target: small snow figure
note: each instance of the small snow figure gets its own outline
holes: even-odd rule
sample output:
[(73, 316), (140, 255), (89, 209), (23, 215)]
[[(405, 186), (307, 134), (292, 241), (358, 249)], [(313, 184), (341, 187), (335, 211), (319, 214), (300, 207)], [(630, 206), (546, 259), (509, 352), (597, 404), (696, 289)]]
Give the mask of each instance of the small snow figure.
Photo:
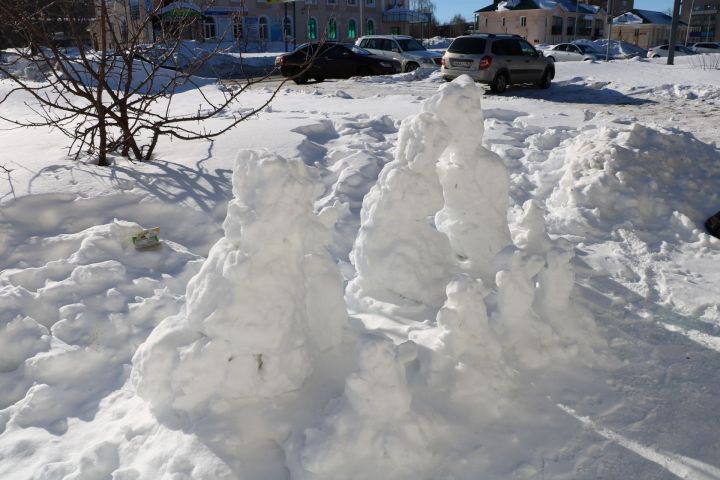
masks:
[(186, 309), (178, 316), (166, 319), (155, 330), (134, 358), (133, 380), (141, 396), (149, 400), (158, 411), (169, 409), (183, 412), (191, 417), (232, 412), (238, 401), (246, 403), (279, 396), (298, 389), (313, 370), (317, 356), (339, 344), (345, 314), (340, 273), (324, 247), (330, 240), (330, 232), (313, 210), (313, 203), (321, 189), (301, 161), (289, 161), (271, 153), (242, 152), (235, 166), (233, 180), (234, 199), (230, 202), (224, 224), (225, 236), (214, 245), (200, 271), (188, 284)]

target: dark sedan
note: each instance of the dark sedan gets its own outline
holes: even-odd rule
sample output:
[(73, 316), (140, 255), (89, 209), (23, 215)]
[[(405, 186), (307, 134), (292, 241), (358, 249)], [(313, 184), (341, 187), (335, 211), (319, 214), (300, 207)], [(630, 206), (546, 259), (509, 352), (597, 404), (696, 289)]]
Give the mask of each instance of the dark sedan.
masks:
[(354, 46), (350, 47), (337, 43), (325, 42), (323, 43), (308, 43), (301, 45), (293, 52), (279, 56), (276, 60), (276, 66), (284, 77), (292, 78), (295, 83), (304, 85), (311, 77), (319, 82), (328, 79), (343, 79), (355, 76), (384, 75), (400, 72), (400, 64), (396, 61), (376, 56), (361, 48)]

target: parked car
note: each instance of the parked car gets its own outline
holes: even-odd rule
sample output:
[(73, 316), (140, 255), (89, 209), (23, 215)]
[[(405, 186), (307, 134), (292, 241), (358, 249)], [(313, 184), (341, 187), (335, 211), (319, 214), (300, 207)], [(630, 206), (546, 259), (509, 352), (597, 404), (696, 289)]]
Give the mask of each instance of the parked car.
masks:
[(296, 84), (305, 84), (311, 77), (319, 82), (328, 79), (338, 79), (349, 78), (353, 76), (362, 76), (392, 74), (400, 72), (400, 62), (376, 56), (365, 50), (355, 46), (346, 46), (342, 44), (330, 42), (308, 43), (300, 45), (293, 52), (278, 56), (275, 61), (276, 67), (284, 77), (292, 78)]
[(605, 55), (601, 52), (588, 45), (568, 43), (560, 43), (543, 52), (545, 56), (555, 62), (572, 61), (588, 61), (604, 59)]
[(360, 37), (354, 44), (367, 50), (373, 54), (387, 58), (396, 60), (400, 62), (402, 67), (402, 72), (407, 72), (412, 71), (420, 67), (439, 67), (442, 56), (441, 53), (427, 50), (422, 44), (412, 37), (408, 36), (394, 35), (374, 35)]
[(714, 42), (698, 42), (693, 45), (692, 48), (696, 53), (720, 53), (720, 43)]
[[(667, 57), (669, 53), (669, 45), (668, 44), (653, 47), (648, 50), (647, 57), (650, 58)], [(695, 53), (692, 49), (683, 45), (676, 45), (674, 54), (677, 56), (691, 55)]]
[(493, 92), (503, 93), (510, 84), (533, 83), (543, 88), (549, 88), (555, 74), (554, 63), (550, 59), (545, 57), (530, 44), (517, 35), (475, 34), (455, 38), (448, 48), (442, 59), (441, 75), (447, 82), (465, 73), (480, 83), (488, 84)]

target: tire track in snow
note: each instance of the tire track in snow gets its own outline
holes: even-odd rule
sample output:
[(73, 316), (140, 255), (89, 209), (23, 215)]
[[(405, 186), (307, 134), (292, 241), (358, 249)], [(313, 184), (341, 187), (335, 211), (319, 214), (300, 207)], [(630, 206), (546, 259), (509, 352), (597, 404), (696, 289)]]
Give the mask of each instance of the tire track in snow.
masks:
[(562, 410), (579, 421), (585, 426), (607, 439), (614, 442), (648, 460), (659, 465), (668, 471), (683, 479), (702, 480), (720, 480), (720, 468), (688, 457), (669, 452), (665, 452), (643, 445), (606, 428), (600, 426), (588, 417), (579, 415), (571, 408), (561, 404), (555, 404)]

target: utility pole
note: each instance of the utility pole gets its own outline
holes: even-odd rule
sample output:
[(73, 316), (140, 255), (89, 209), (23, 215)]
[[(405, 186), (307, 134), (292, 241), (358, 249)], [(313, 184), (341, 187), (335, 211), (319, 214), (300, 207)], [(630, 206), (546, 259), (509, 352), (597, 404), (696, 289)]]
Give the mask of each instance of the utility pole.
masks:
[(578, 20), (579, 0), (576, 0), (575, 19), (575, 23), (573, 33), (573, 41), (576, 40), (577, 36)]
[(359, 31), (359, 35), (357, 36), (362, 37), (364, 34), (364, 4), (365, 0), (358, 0), (360, 3), (359, 10), (360, 22)]
[(607, 21), (608, 33), (606, 49), (606, 55), (605, 62), (609, 61), (610, 54), (609, 56), (611, 37), (612, 27), (612, 23), (613, 17), (612, 19), (613, 4), (613, 0), (608, 0), (607, 13)]
[(692, 0), (688, 20), (688, 25), (686, 31), (686, 36), (685, 43), (687, 47), (687, 45), (689, 41), (689, 35), (691, 28), (692, 22), (692, 18), (694, 7), (694, 1), (696, 0)]
[(674, 57), (675, 47), (677, 39), (677, 31), (679, 20), (679, 16), (680, 6), (681, 0), (675, 0), (674, 4), (672, 20), (670, 36), (670, 44), (668, 50), (668, 56), (667, 65), (674, 65)]

